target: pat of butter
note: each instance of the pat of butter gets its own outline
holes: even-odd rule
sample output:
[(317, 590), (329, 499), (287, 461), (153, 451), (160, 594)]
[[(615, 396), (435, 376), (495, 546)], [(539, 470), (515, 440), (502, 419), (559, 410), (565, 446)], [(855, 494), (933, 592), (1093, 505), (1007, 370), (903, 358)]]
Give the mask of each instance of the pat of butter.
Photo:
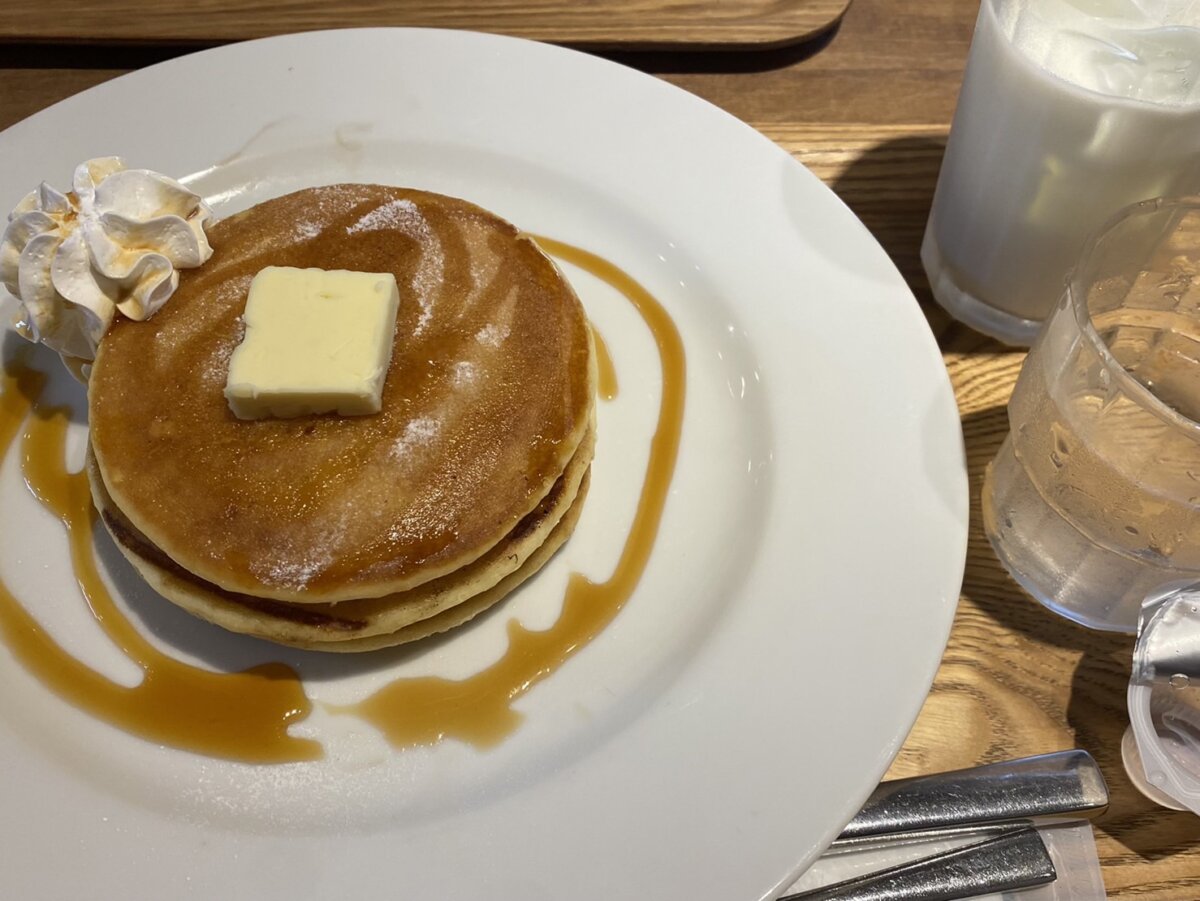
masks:
[(342, 415), (372, 414), (381, 411), (383, 386), (391, 358), (399, 297), (393, 274), (281, 267), (266, 267), (253, 277), (243, 318), (246, 334), (232, 354), (224, 394), (234, 414), (240, 419), (285, 418), (335, 411)]

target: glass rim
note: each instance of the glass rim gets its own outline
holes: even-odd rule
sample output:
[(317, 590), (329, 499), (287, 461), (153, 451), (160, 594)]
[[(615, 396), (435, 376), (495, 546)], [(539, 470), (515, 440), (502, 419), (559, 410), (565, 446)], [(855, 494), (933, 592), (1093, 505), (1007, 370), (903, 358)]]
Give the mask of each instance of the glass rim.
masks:
[[(1026, 52), (1018, 52), (1018, 56), (1042, 74), (1048, 75), (1057, 85), (1070, 91), (1077, 91), (1089, 98), (1097, 98), (1106, 104), (1145, 110), (1159, 110), (1193, 112), (1200, 106), (1200, 97), (1182, 102), (1165, 102), (1113, 93), (1094, 87), (1078, 83), (1042, 65)], [(1002, 19), (1000, 6), (1012, 5), (1006, 0), (985, 0), (980, 4), (981, 15), (985, 6), (991, 11), (1004, 43), (1015, 50), (1014, 36), (1008, 32)], [(1107, 16), (1078, 9), (1084, 17), (1094, 23), (1104, 23)], [(1176, 28), (1180, 25), (1160, 25), (1166, 28)], [(979, 29), (978, 22), (974, 28)]]
[(1139, 380), (1117, 360), (1093, 326), (1082, 281), (1082, 273), (1094, 255), (1098, 245), (1126, 220), (1167, 208), (1186, 208), (1200, 211), (1200, 195), (1193, 194), (1172, 198), (1153, 198), (1132, 203), (1117, 211), (1086, 239), (1078, 261), (1069, 274), (1066, 286), (1066, 294), (1078, 328), (1121, 389), (1136, 399), (1140, 405), (1170, 425), (1190, 433), (1194, 440), (1200, 441), (1200, 422), (1185, 415), (1161, 399), (1154, 391)]

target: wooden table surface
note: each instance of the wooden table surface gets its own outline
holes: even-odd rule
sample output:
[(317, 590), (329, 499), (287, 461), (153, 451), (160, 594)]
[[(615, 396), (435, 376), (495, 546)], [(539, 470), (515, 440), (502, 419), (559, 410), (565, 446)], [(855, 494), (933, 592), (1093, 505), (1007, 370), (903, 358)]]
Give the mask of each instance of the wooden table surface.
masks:
[[(1096, 828), (1098, 849), (1111, 899), (1200, 899), (1200, 817), (1163, 810), (1142, 798), (1124, 774), (1119, 749), (1127, 718), (1124, 699), (1132, 645), (1130, 637), (1092, 632), (1060, 619), (1024, 596), (994, 559), (981, 529), (978, 498), (983, 469), (1007, 431), (1005, 405), (1023, 357), (950, 321), (933, 302), (917, 255), (956, 99), (978, 0), (854, 0), (839, 27), (821, 38), (789, 48), (732, 52), (620, 52), (608, 54), (704, 97), (759, 129), (825, 180), (860, 217), (894, 259), (913, 288), (940, 343), (960, 406), (969, 466), (972, 503), (969, 550), (961, 601), (944, 660), (920, 717), (891, 770), (892, 777), (917, 774), (1079, 746), (1098, 759), (1111, 788), (1112, 807)], [(9, 45), (0, 56), (0, 128), (80, 90), (183, 48), (152, 46)]]

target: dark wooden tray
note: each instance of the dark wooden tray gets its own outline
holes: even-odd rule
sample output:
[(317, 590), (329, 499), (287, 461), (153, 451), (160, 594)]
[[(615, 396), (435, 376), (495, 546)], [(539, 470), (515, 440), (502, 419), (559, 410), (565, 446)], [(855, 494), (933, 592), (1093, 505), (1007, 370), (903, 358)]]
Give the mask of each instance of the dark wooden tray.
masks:
[(215, 43), (307, 30), (371, 26), (421, 26), (480, 30), (599, 49), (767, 49), (798, 43), (828, 29), (839, 20), (851, 0), (740, 0), (736, 2), (699, 2), (672, 0), (494, 0), (354, 0), (338, 4), (323, 0), (241, 0), (9, 0), (0, 19), (0, 42)]

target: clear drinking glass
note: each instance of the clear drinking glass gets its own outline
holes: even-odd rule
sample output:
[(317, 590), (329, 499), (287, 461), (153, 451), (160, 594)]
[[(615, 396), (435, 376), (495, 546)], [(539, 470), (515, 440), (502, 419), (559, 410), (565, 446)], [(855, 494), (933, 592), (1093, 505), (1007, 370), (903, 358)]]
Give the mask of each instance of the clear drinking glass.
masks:
[(999, 558), (1025, 590), (1053, 610), (1093, 628), (1135, 632), (1142, 600), (1152, 593), (1200, 581), (1200, 196), (1170, 201), (1147, 201), (1124, 209), (1088, 243), (1062, 297), (1026, 359), (1008, 408), (1010, 433), (987, 472), (983, 492), (984, 527)]
[(1088, 235), (1124, 205), (1147, 198), (1200, 192), (1200, 3), (1195, 0), (982, 0), (965, 75), (921, 252), (935, 298), (958, 319), (1008, 343), (1028, 345), (1057, 300)]

